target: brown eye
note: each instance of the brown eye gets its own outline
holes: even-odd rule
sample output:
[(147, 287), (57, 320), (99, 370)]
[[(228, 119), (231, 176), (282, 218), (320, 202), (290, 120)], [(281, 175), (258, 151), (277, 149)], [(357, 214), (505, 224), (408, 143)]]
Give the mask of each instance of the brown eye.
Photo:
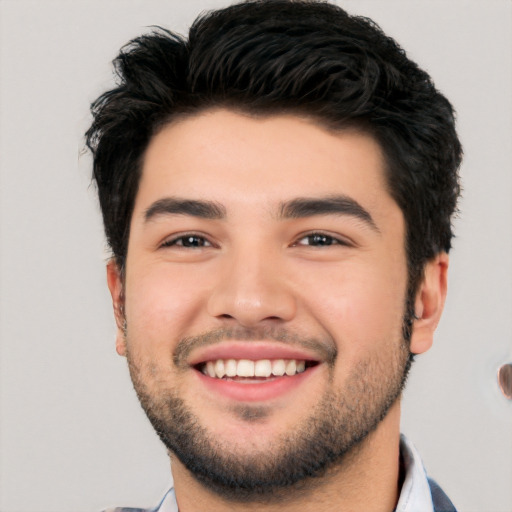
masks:
[(190, 235), (184, 235), (167, 241), (162, 244), (163, 247), (175, 247), (192, 248), (196, 248), (211, 247), (211, 243), (205, 238), (201, 236), (192, 234)]
[(312, 233), (305, 236), (298, 241), (296, 245), (302, 245), (316, 247), (324, 247), (334, 245), (345, 245), (339, 240), (329, 235), (321, 233)]
[(315, 234), (307, 237), (308, 241), (308, 245), (319, 246), (329, 246), (335, 243), (337, 243), (336, 242), (333, 237), (326, 235), (319, 234)]

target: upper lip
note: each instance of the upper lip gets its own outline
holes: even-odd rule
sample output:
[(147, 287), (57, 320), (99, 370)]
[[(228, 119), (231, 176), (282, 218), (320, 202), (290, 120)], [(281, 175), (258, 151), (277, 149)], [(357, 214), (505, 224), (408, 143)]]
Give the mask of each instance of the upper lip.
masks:
[(290, 359), (320, 362), (321, 358), (311, 350), (283, 343), (260, 341), (230, 341), (228, 342), (222, 342), (193, 350), (188, 362), (192, 366), (207, 362), (222, 359), (246, 359), (251, 360), (274, 359)]

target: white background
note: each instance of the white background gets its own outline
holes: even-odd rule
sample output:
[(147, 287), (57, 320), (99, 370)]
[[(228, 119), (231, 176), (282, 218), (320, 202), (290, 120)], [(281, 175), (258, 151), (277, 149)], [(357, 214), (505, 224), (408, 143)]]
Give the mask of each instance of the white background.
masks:
[[(84, 0), (0, 0), (0, 496), (0, 512), (81, 512), (99, 510), (108, 505), (150, 506), (156, 504), (171, 479), (166, 454), (147, 422), (132, 391), (124, 361), (114, 352), (114, 325), (104, 277), (105, 248), (94, 188), (90, 186), (90, 158), (82, 154), (83, 134), (89, 123), (88, 105), (113, 82), (109, 63), (123, 44), (155, 23), (184, 33), (194, 17), (205, 8), (227, 5), (221, 0)], [(512, 3), (508, 0), (348, 0), (338, 2), (351, 12), (370, 16), (409, 51), (410, 56), (431, 73), (437, 85), (455, 104), (466, 155), (462, 171), (464, 194), (452, 258), (449, 298), (433, 349), (414, 364), (405, 398), (403, 429), (419, 448), (428, 469), (463, 512), (512, 512), (512, 404), (499, 393), (496, 381), (497, 366), (512, 359), (512, 99)]]

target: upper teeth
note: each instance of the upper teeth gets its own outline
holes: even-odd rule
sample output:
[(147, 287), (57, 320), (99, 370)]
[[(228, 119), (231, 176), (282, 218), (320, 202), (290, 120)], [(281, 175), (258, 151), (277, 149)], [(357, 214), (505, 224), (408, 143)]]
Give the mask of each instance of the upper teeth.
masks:
[(266, 359), (253, 361), (254, 360), (240, 359), (241, 360), (230, 359), (224, 360), (220, 359), (215, 361), (208, 361), (202, 370), (204, 374), (214, 378), (233, 377), (258, 377), (281, 376), (286, 375), (291, 376), (305, 371), (305, 360), (288, 360), (282, 359), (270, 360)]

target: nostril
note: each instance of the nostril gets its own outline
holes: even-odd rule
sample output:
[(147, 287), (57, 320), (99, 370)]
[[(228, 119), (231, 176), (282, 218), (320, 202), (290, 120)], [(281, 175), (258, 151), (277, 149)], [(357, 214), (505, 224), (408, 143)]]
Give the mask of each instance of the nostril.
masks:
[[(278, 278), (270, 278), (257, 272), (257, 268), (250, 270), (251, 277), (247, 278), (240, 274), (241, 272), (236, 268), (239, 263), (235, 262), (235, 267), (228, 270), (224, 276), (220, 275), (207, 300), (207, 314), (214, 318), (224, 320), (235, 320), (241, 325), (246, 327), (258, 325), (263, 321), (289, 321), (296, 315), (296, 298), (287, 285), (280, 282)], [(248, 267), (247, 263), (244, 268)]]

